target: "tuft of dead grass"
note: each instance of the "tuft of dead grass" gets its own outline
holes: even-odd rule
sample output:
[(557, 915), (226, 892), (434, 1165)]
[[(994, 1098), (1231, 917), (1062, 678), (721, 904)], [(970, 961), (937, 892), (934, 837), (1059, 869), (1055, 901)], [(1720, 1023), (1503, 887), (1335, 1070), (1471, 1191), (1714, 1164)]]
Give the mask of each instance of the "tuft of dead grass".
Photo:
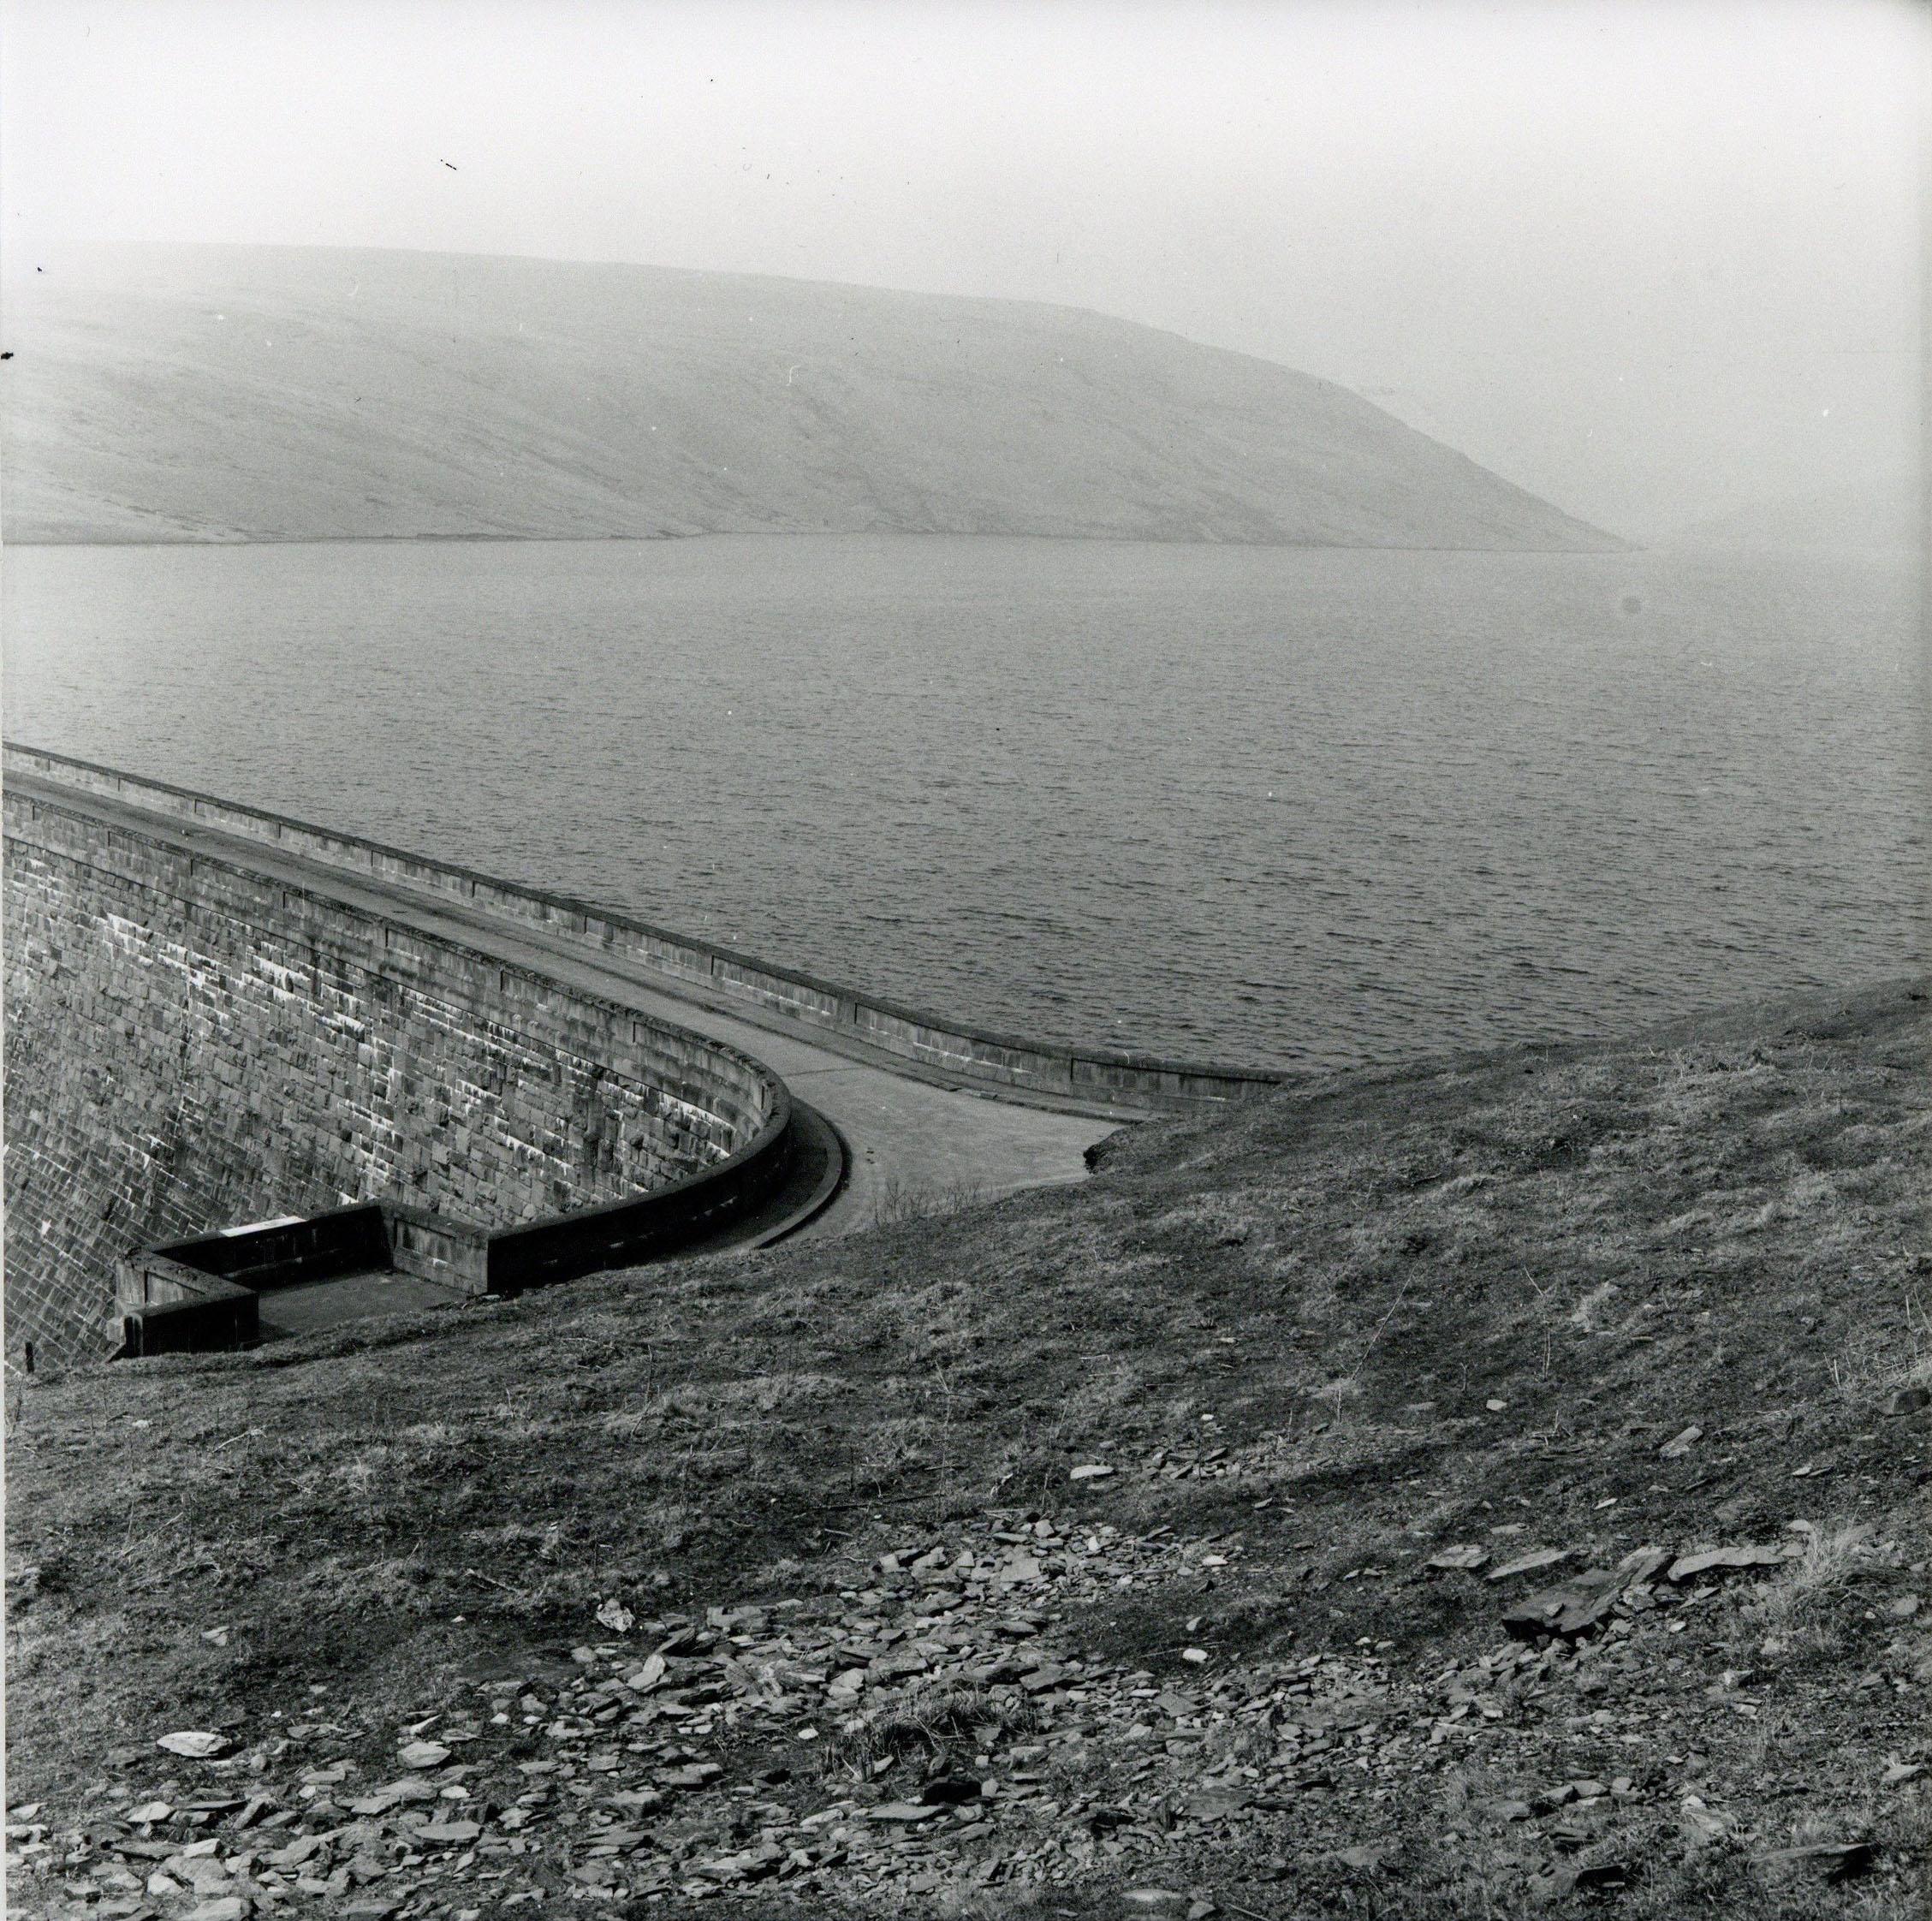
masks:
[(965, 1181), (940, 1184), (921, 1183), (889, 1172), (877, 1185), (872, 1204), (872, 1225), (887, 1228), (916, 1221), (941, 1219), (982, 1206), (990, 1196), (983, 1184)]
[(1763, 1584), (1745, 1609), (1747, 1619), (1763, 1625), (1766, 1632), (1762, 1650), (1769, 1657), (1790, 1651), (1798, 1633), (1810, 1625), (1814, 1649), (1826, 1644), (1826, 1638), (1816, 1633), (1816, 1616), (1835, 1598), (1856, 1583), (1866, 1571), (1875, 1526), (1870, 1522), (1847, 1522), (1806, 1531), (1803, 1552)]
[(818, 1745), (820, 1774), (869, 1781), (901, 1763), (911, 1763), (925, 1777), (966, 1769), (990, 1738), (1035, 1732), (1042, 1723), (1030, 1700), (995, 1699), (984, 1692), (957, 1687), (935, 1687), (921, 1691), (889, 1710), (862, 1712), (850, 1717)]

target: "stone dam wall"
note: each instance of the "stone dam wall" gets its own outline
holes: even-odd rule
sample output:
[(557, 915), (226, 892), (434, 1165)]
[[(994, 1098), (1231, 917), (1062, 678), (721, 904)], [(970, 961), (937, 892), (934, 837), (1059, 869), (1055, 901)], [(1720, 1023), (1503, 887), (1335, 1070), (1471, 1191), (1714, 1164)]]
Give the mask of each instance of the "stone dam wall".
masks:
[(116, 1261), (133, 1250), (269, 1216), (311, 1214), (381, 1197), (501, 1229), (627, 1199), (744, 1156), (782, 1130), (790, 1102), (782, 1080), (739, 1050), (271, 878), (9, 790), (5, 796), (7, 1349), (16, 1356), (27, 1340), (64, 1359), (99, 1356), (113, 1301)]

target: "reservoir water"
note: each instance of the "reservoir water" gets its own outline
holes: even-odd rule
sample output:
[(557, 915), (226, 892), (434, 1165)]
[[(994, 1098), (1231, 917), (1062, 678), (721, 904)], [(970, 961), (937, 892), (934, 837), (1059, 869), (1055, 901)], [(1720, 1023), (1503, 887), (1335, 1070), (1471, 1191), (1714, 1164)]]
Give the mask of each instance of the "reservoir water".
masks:
[(1311, 1067), (1401, 1058), (1455, 1045), (1612, 1032), (1757, 992), (1855, 983), (1922, 964), (1928, 947), (1926, 705), (1915, 568), (1889, 557), (1417, 553), (968, 538), (737, 537), (646, 543), (353, 543), (240, 547), (9, 548), (3, 586), (7, 734), (615, 905), (675, 929), (1001, 1030), (1240, 1062)]

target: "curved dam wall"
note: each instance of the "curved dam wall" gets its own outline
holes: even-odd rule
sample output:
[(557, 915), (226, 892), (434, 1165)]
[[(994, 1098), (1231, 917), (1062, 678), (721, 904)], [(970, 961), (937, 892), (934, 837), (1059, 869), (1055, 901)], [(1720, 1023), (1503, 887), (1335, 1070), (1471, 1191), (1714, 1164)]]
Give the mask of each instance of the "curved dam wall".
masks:
[(657, 927), (623, 914), (248, 806), (61, 755), (7, 743), (3, 766), (243, 838), (253, 839), (327, 865), (533, 926), (596, 951), (616, 954), (663, 977), (667, 990), (729, 1011), (778, 1017), (813, 1031), (828, 1044), (943, 1076), (1091, 1108), (1187, 1112), (1271, 1095), (1283, 1078), (1268, 1071), (1168, 1060), (1118, 1050), (1055, 1046), (990, 1032), (913, 1009)]
[(114, 1297), (116, 1261), (134, 1249), (269, 1216), (306, 1215), (381, 1197), (552, 1244), (645, 1192), (680, 1186), (774, 1147), (791, 1111), (783, 1082), (739, 1050), (270, 877), (9, 790), (5, 796), (7, 1318), (10, 1351), (29, 1339), (68, 1358), (98, 1356)]

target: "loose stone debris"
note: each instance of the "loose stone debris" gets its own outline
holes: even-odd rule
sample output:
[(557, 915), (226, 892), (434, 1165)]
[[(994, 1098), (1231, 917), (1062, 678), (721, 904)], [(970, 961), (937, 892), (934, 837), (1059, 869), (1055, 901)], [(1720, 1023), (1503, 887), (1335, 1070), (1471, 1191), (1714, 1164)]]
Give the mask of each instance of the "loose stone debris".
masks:
[[(1614, 1895), (1641, 1868), (1621, 1859), (1564, 1859), (1596, 1842), (1616, 1810), (1674, 1804), (1685, 1829), (1721, 1836), (1729, 1817), (1668, 1778), (1650, 1738), (1637, 1634), (1712, 1591), (1696, 1579), (1778, 1568), (1800, 1547), (1642, 1548), (1501, 1609), (1500, 1645), (1433, 1672), (1418, 1672), (1380, 1647), (1239, 1660), (1215, 1653), (1210, 1616), (1162, 1673), (1108, 1658), (1084, 1643), (1077, 1625), (1098, 1601), (1215, 1579), (1243, 1562), (1244, 1545), (1002, 1510), (848, 1559), (849, 1585), (654, 1619), (605, 1603), (594, 1626), (619, 1634), (490, 1672), (461, 1700), (384, 1727), (331, 1718), (309, 1699), (247, 1742), (190, 1730), (155, 1739), (178, 1770), (162, 1778), (138, 1749), (81, 1828), (51, 1835), (30, 1804), (8, 1811), (15, 1883), (44, 1890), (43, 1912), (131, 1921), (246, 1921), (281, 1912), (461, 1921), (538, 1909), (562, 1884), (583, 1901), (688, 1902), (746, 1890), (804, 1908), (831, 1896), (906, 1913), (927, 1898), (1118, 1876), (1122, 1912), (1204, 1918), (1218, 1912), (1210, 1889), (1173, 1870), (1291, 1820), (1297, 1849), (1370, 1879), (1388, 1870), (1394, 1844), (1363, 1837), (1377, 1803), (1480, 1755), (1521, 1769), (1545, 1704), (1601, 1703), (1574, 1720), (1623, 1768), (1537, 1783), (1489, 1811), (1525, 1836), (1536, 1900)], [(1781, 1868), (1841, 1880), (1872, 1865), (1871, 1846), (1857, 1840), (1764, 1855)], [(1418, 1556), (1416, 1579), (1475, 1575), (1488, 1553), (1460, 1545)], [(1749, 1675), (1727, 1672), (1708, 1690), (1713, 1712), (1756, 1713)], [(1489, 1579), (1575, 1558), (1568, 1549), (1524, 1554)], [(1887, 1784), (1914, 1780), (1922, 1764), (1895, 1760)]]
[(230, 1749), (232, 1743), (218, 1734), (198, 1731), (181, 1731), (164, 1734), (158, 1738), (157, 1746), (173, 1753), (190, 1758), (204, 1759), (220, 1755)]
[(1747, 1545), (1709, 1549), (1679, 1557), (1671, 1563), (1666, 1578), (1677, 1585), (1702, 1574), (1761, 1567), (1776, 1567), (1800, 1551), (1786, 1545), (1775, 1543)]
[(1801, 1867), (1828, 1882), (1840, 1882), (1866, 1872), (1874, 1865), (1877, 1857), (1876, 1847), (1867, 1840), (1852, 1842), (1821, 1844), (1777, 1851), (1763, 1857), (1766, 1863)]

